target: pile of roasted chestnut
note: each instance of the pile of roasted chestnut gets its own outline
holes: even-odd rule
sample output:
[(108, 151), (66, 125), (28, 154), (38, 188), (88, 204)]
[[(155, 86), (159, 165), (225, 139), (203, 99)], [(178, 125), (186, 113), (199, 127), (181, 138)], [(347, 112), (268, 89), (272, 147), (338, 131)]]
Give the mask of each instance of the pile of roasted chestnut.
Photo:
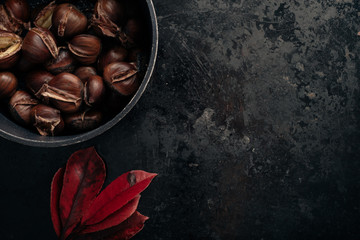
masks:
[(54, 1), (42, 6), (31, 6), (24, 0), (7, 0), (0, 8), (0, 98), (12, 118), (18, 123), (38, 131), (41, 135), (50, 136), (88, 131), (97, 127), (120, 111), (128, 102), (137, 90), (142, 80), (142, 69), (146, 68), (146, 61), (140, 60), (146, 58), (144, 52), (146, 37), (144, 30), (145, 23), (137, 8), (134, 0), (99, 0), (95, 2), (90, 2), (85, 10), (81, 11), (74, 5), (77, 1), (68, 2), (64, 1)]

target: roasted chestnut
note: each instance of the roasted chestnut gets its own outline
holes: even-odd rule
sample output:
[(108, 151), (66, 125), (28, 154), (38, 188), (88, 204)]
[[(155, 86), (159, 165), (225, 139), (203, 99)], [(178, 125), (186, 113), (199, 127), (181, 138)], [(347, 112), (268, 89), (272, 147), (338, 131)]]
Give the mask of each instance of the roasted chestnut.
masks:
[(39, 133), (43, 136), (54, 136), (59, 134), (63, 131), (64, 127), (64, 122), (61, 116), (61, 115), (60, 111), (54, 108), (41, 104), (38, 105), (32, 108), (31, 113), (31, 120), (32, 120), (35, 127)]
[(28, 88), (36, 97), (40, 99), (42, 98), (41, 94), (45, 89), (44, 84), (46, 84), (55, 77), (54, 76), (54, 75), (46, 71), (38, 70), (34, 71), (33, 71), (27, 74), (25, 80)]
[(115, 62), (110, 64), (105, 67), (103, 76), (106, 83), (115, 91), (123, 96), (128, 96), (134, 93), (138, 89), (139, 85), (139, 81), (136, 67), (132, 64), (125, 62)]
[(64, 47), (60, 47), (58, 57), (54, 59), (54, 58), (49, 60), (45, 65), (45, 69), (54, 74), (58, 74), (64, 72), (73, 72), (75, 68), (75, 65), (76, 61), (68, 49)]
[(53, 28), (55, 29), (57, 36), (67, 38), (71, 38), (85, 31), (87, 27), (87, 19), (85, 15), (81, 12), (73, 5), (68, 3), (64, 3), (57, 6), (53, 13), (52, 20)]
[(125, 9), (124, 5), (122, 1), (114, 0), (98, 0), (95, 6), (94, 11), (95, 15), (97, 15), (108, 19), (114, 23), (119, 26), (122, 25), (123, 21), (125, 17)]
[(87, 81), (90, 76), (94, 76), (97, 75), (96, 69), (93, 67), (85, 66), (83, 66), (76, 69), (77, 70), (73, 73), (84, 83)]
[(18, 83), (17, 79), (14, 74), (13, 74), (10, 72), (1, 72), (0, 75), (0, 99), (11, 97), (15, 92), (18, 85)]
[(44, 89), (41, 93), (41, 95), (45, 100), (48, 99), (58, 109), (63, 112), (69, 113), (76, 112), (80, 107), (82, 103), (83, 91), (83, 84), (80, 79), (76, 76), (70, 73), (61, 73), (55, 77), (46, 84), (44, 85)]
[(52, 57), (57, 59), (58, 54), (58, 50), (55, 39), (51, 32), (47, 29), (39, 28), (32, 28), (27, 34), (24, 39), (22, 47), (23, 56), (30, 62), (34, 64), (38, 64), (43, 63), (50, 59)]
[(86, 131), (94, 129), (100, 125), (102, 121), (102, 113), (98, 111), (90, 110), (84, 110), (86, 111), (66, 115), (64, 116), (64, 120), (67, 128), (74, 131), (79, 132)]
[(29, 125), (31, 122), (31, 110), (34, 106), (38, 104), (38, 101), (25, 91), (20, 90), (15, 92), (15, 93), (11, 98), (9, 102), (9, 104), (10, 112), (12, 116), (16, 121), (17, 122), (22, 125)]
[(21, 34), (23, 27), (22, 25), (14, 21), (10, 15), (9, 17), (9, 15), (4, 6), (5, 5), (0, 5), (0, 30), (2, 30), (12, 32), (17, 34)]
[(37, 27), (45, 28), (46, 29), (50, 29), (52, 25), (52, 18), (54, 10), (56, 6), (55, 1), (54, 1), (52, 2), (51, 2), (46, 6), (37, 12), (34, 21), (34, 25)]
[(28, 22), (30, 17), (30, 8), (26, 0), (6, 0), (5, 2), (5, 6), (8, 11), (9, 15), (16, 21), (23, 24)]
[(73, 54), (75, 58), (76, 59), (81, 63), (85, 65), (89, 65), (95, 63), (99, 54), (100, 54), (101, 50), (101, 43), (100, 39), (92, 35), (84, 34), (83, 34), (75, 36), (68, 44), (68, 48)]
[(0, 69), (6, 69), (11, 67), (16, 64), (17, 61), (19, 57), (20, 52), (22, 45), (22, 38), (17, 35), (16, 34), (0, 30)]
[(117, 46), (100, 55), (98, 62), (98, 71), (101, 72), (103, 71), (104, 67), (111, 63), (115, 62), (119, 62), (124, 61), (127, 57), (128, 53), (126, 49), (120, 46)]
[(103, 79), (99, 76), (90, 76), (86, 82), (85, 81), (84, 94), (84, 100), (86, 104), (87, 105), (91, 107), (94, 106), (98, 105), (101, 101), (105, 92), (105, 87), (103, 81)]

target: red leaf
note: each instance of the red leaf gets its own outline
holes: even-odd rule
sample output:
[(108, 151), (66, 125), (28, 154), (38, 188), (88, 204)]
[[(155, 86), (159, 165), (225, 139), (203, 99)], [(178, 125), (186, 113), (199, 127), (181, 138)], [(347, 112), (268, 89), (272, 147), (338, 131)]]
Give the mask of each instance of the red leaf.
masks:
[(144, 226), (145, 221), (149, 219), (147, 216), (142, 215), (138, 212), (135, 212), (130, 218), (123, 223), (118, 226), (117, 229), (116, 233), (115, 233), (104, 238), (104, 240), (126, 240), (131, 238), (136, 235), (139, 231), (141, 231)]
[(93, 225), (85, 226), (85, 229), (80, 233), (82, 234), (94, 232), (99, 231), (113, 227), (118, 225), (130, 217), (136, 210), (140, 199), (140, 195), (138, 195), (130, 201), (124, 206), (109, 216), (99, 223)]
[(140, 193), (149, 185), (152, 180), (157, 174), (152, 173), (148, 173), (144, 171), (139, 170), (135, 170), (129, 172), (122, 175), (116, 179), (110, 184), (98, 195), (94, 201), (91, 206), (85, 214), (82, 220), (82, 224), (90, 225), (95, 224), (100, 222), (123, 206)]
[(127, 240), (131, 238), (135, 235), (140, 231), (141, 231), (144, 226), (145, 221), (149, 219), (147, 216), (142, 215), (138, 212), (136, 212), (123, 222), (117, 226), (101, 231), (76, 236), (70, 239), (73, 240)]
[(62, 189), (64, 172), (65, 172), (64, 168), (60, 168), (55, 174), (52, 181), (51, 186), (50, 207), (51, 213), (51, 217), (53, 224), (53, 226), (58, 237), (60, 236), (62, 225), (59, 213), (59, 204), (60, 194)]
[(60, 212), (60, 216), (63, 228), (60, 239), (63, 240), (67, 238), (72, 231), (81, 220), (83, 214), (89, 207), (99, 192), (105, 179), (106, 172), (104, 163), (100, 157), (96, 152), (94, 147), (93, 147), (82, 150), (80, 150), (71, 155), (67, 163), (64, 178), (59, 204)]

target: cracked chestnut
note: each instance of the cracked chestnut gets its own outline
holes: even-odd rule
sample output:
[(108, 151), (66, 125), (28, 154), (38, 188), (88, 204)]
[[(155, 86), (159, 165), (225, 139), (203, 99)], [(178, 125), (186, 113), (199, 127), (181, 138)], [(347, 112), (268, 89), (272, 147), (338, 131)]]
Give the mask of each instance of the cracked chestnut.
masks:
[(118, 93), (123, 96), (127, 96), (131, 95), (136, 92), (140, 84), (138, 76), (138, 72), (134, 64), (132, 64), (125, 62), (115, 62), (110, 64), (105, 67), (103, 76), (105, 81), (111, 89), (115, 90)]
[(0, 75), (0, 99), (11, 97), (15, 92), (18, 85), (18, 83), (17, 79), (14, 74), (13, 74), (10, 72), (1, 72)]
[(38, 101), (32, 97), (29, 93), (28, 93), (24, 91), (20, 90), (15, 92), (15, 93), (11, 98), (9, 102), (9, 106), (10, 112), (15, 121), (22, 125), (30, 125), (31, 121), (31, 112), (32, 108), (38, 104)]
[(0, 30), (0, 69), (6, 69), (11, 67), (14, 66), (19, 58), (20, 52), (22, 45), (22, 38), (17, 35), (16, 34)]
[(55, 31), (57, 36), (68, 39), (73, 37), (85, 31), (87, 27), (87, 20), (86, 16), (73, 5), (68, 3), (64, 3), (57, 6), (53, 12), (52, 21), (53, 27)]
[(84, 101), (88, 106), (92, 107), (98, 105), (102, 100), (105, 93), (105, 88), (102, 77), (98, 76), (90, 76), (86, 82), (85, 81), (84, 92)]
[(125, 18), (125, 9), (124, 5), (121, 1), (115, 0), (98, 0), (95, 6), (94, 10), (96, 15), (103, 17), (108, 19), (114, 23), (120, 26)]
[(54, 10), (56, 6), (55, 1), (53, 1), (51, 2), (43, 8), (39, 9), (35, 12), (36, 16), (33, 22), (36, 27), (42, 27), (40, 28), (50, 29), (52, 25), (52, 18)]
[(127, 50), (124, 48), (120, 46), (119, 46), (112, 48), (106, 52), (102, 53), (99, 58), (98, 63), (98, 68), (97, 68), (99, 72), (103, 72), (103, 69), (109, 64), (115, 62), (119, 62), (123, 61), (127, 58), (128, 54)]
[(75, 68), (76, 61), (72, 55), (69, 50), (64, 47), (60, 47), (59, 49), (59, 53), (57, 58), (50, 59), (45, 65), (46, 70), (54, 74), (58, 74), (64, 72), (73, 72)]
[(82, 103), (83, 93), (83, 84), (81, 80), (76, 76), (70, 73), (61, 73), (56, 76), (46, 84), (44, 85), (44, 89), (41, 93), (41, 96), (46, 100), (48, 99), (56, 108), (63, 112), (69, 113), (76, 112), (80, 107)]
[(83, 34), (75, 36), (68, 44), (68, 47), (74, 56), (76, 60), (85, 65), (89, 65), (95, 63), (99, 54), (100, 54), (101, 50), (101, 43), (100, 39), (92, 35), (84, 34)]
[(80, 132), (87, 131), (94, 129), (100, 125), (103, 117), (101, 112), (93, 110), (86, 110), (84, 111), (66, 115), (64, 116), (64, 120), (67, 128), (76, 132)]
[(40, 135), (45, 136), (54, 136), (59, 134), (63, 131), (64, 127), (64, 122), (61, 116), (61, 115), (60, 111), (54, 108), (41, 104), (38, 105), (32, 108), (30, 116), (34, 126), (40, 134)]
[(8, 12), (13, 19), (18, 22), (22, 24), (28, 22), (30, 17), (30, 9), (29, 5), (26, 0), (6, 0), (5, 2), (5, 6), (8, 11)]
[(36, 70), (38, 71), (33, 71), (27, 74), (25, 79), (27, 87), (38, 99), (41, 99), (41, 93), (44, 89), (44, 84), (46, 84), (55, 77), (54, 76), (54, 75), (46, 71), (40, 70)]
[(89, 77), (97, 75), (96, 69), (93, 67), (87, 66), (84, 66), (77, 68), (75, 72), (73, 73), (78, 77), (79, 77), (82, 82), (85, 83), (88, 79)]
[(39, 28), (32, 28), (27, 34), (24, 39), (22, 47), (23, 56), (30, 62), (34, 64), (40, 64), (45, 62), (51, 58), (57, 58), (58, 54), (58, 50), (55, 39), (51, 32), (47, 29)]
[(15, 21), (14, 20), (8, 13), (9, 12), (5, 9), (4, 5), (0, 5), (0, 30), (2, 30), (12, 32), (17, 34), (21, 34), (23, 29), (23, 26)]

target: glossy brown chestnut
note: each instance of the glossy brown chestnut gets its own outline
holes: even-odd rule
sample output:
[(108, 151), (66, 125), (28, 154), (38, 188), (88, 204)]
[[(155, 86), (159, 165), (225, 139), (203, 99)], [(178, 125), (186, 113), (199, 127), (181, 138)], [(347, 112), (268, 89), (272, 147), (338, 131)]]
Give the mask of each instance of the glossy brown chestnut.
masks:
[(38, 28), (32, 28), (27, 34), (24, 39), (22, 47), (23, 56), (32, 63), (36, 64), (40, 64), (45, 62), (52, 57), (57, 59), (58, 53), (58, 48), (56, 44), (56, 40), (52, 34), (48, 29)]
[(139, 86), (139, 81), (136, 67), (132, 64), (125, 62), (115, 62), (110, 64), (105, 67), (103, 76), (105, 81), (108, 85), (111, 88), (123, 96), (127, 96), (131, 95), (136, 92)]
[(5, 5), (0, 5), (0, 30), (2, 30), (12, 32), (17, 34), (21, 34), (22, 30), (23, 30), (23, 26), (12, 19), (11, 15), (10, 17), (9, 15), (4, 6)]
[(22, 125), (29, 125), (31, 122), (31, 109), (38, 104), (38, 101), (35, 99), (28, 93), (20, 90), (15, 92), (15, 93), (11, 98), (9, 102), (9, 106), (10, 112), (15, 121)]
[(54, 10), (56, 6), (55, 1), (52, 1), (46, 6), (37, 12), (36, 16), (33, 22), (34, 22), (34, 25), (39, 28), (39, 27), (44, 28), (49, 30), (52, 25), (52, 18)]
[(73, 5), (68, 3), (64, 3), (57, 6), (54, 11), (52, 18), (52, 23), (55, 30), (57, 36), (62, 37), (69, 39), (85, 31), (87, 27), (87, 20), (86, 16)]
[(106, 52), (101, 54), (98, 60), (98, 68), (97, 68), (99, 72), (103, 72), (104, 68), (109, 64), (115, 62), (120, 62), (124, 61), (127, 57), (128, 53), (126, 49), (120, 46), (118, 46), (111, 49)]
[(30, 72), (26, 75), (25, 79), (27, 87), (30, 91), (32, 93), (39, 99), (41, 99), (41, 92), (44, 91), (44, 84), (46, 84), (55, 77), (54, 76), (54, 75), (46, 71), (38, 70)]
[(14, 66), (19, 58), (20, 52), (22, 45), (22, 38), (17, 35), (16, 34), (0, 30), (0, 69), (6, 69), (11, 67)]
[(19, 22), (25, 23), (29, 21), (30, 15), (30, 9), (29, 5), (26, 0), (6, 0), (5, 2), (5, 6), (8, 11), (8, 12), (13, 19)]
[(95, 15), (97, 15), (108, 19), (114, 23), (120, 26), (125, 18), (125, 9), (124, 5), (122, 1), (114, 0), (98, 0), (96, 4), (94, 9)]
[(73, 72), (75, 68), (76, 61), (68, 49), (64, 47), (60, 47), (59, 50), (59, 54), (57, 58), (50, 59), (45, 65), (46, 70), (54, 74), (58, 74), (64, 72)]
[(41, 95), (45, 100), (47, 99), (58, 109), (63, 112), (69, 113), (76, 112), (80, 107), (82, 103), (83, 93), (83, 84), (80, 79), (76, 76), (70, 73), (61, 73), (55, 77), (46, 84), (44, 85), (44, 89), (41, 93)]
[(105, 93), (105, 88), (103, 80), (100, 76), (90, 76), (86, 82), (85, 84), (84, 91), (84, 100), (86, 104), (87, 105), (91, 107), (98, 105), (103, 99), (103, 97)]
[(0, 72), (0, 99), (11, 97), (15, 92), (18, 85), (18, 83), (17, 79), (14, 74), (13, 74), (10, 72)]
[(94, 76), (97, 75), (96, 69), (93, 67), (87, 66), (84, 66), (77, 68), (75, 72), (74, 73), (84, 84), (87, 81), (90, 76)]
[(31, 113), (31, 119), (35, 127), (39, 133), (43, 136), (54, 136), (59, 134), (63, 131), (64, 127), (64, 122), (61, 116), (61, 115), (60, 111), (54, 108), (41, 104), (38, 105), (32, 108)]
[(103, 117), (101, 112), (93, 110), (84, 110), (86, 111), (71, 114), (67, 115), (64, 116), (64, 120), (67, 128), (69, 128), (69, 129), (77, 132), (81, 132), (90, 130), (94, 129), (100, 125)]
[(75, 36), (68, 44), (69, 49), (77, 60), (81, 63), (85, 65), (89, 65), (92, 64), (96, 62), (97, 58), (101, 51), (101, 43), (100, 39), (92, 35), (84, 34), (83, 34)]

